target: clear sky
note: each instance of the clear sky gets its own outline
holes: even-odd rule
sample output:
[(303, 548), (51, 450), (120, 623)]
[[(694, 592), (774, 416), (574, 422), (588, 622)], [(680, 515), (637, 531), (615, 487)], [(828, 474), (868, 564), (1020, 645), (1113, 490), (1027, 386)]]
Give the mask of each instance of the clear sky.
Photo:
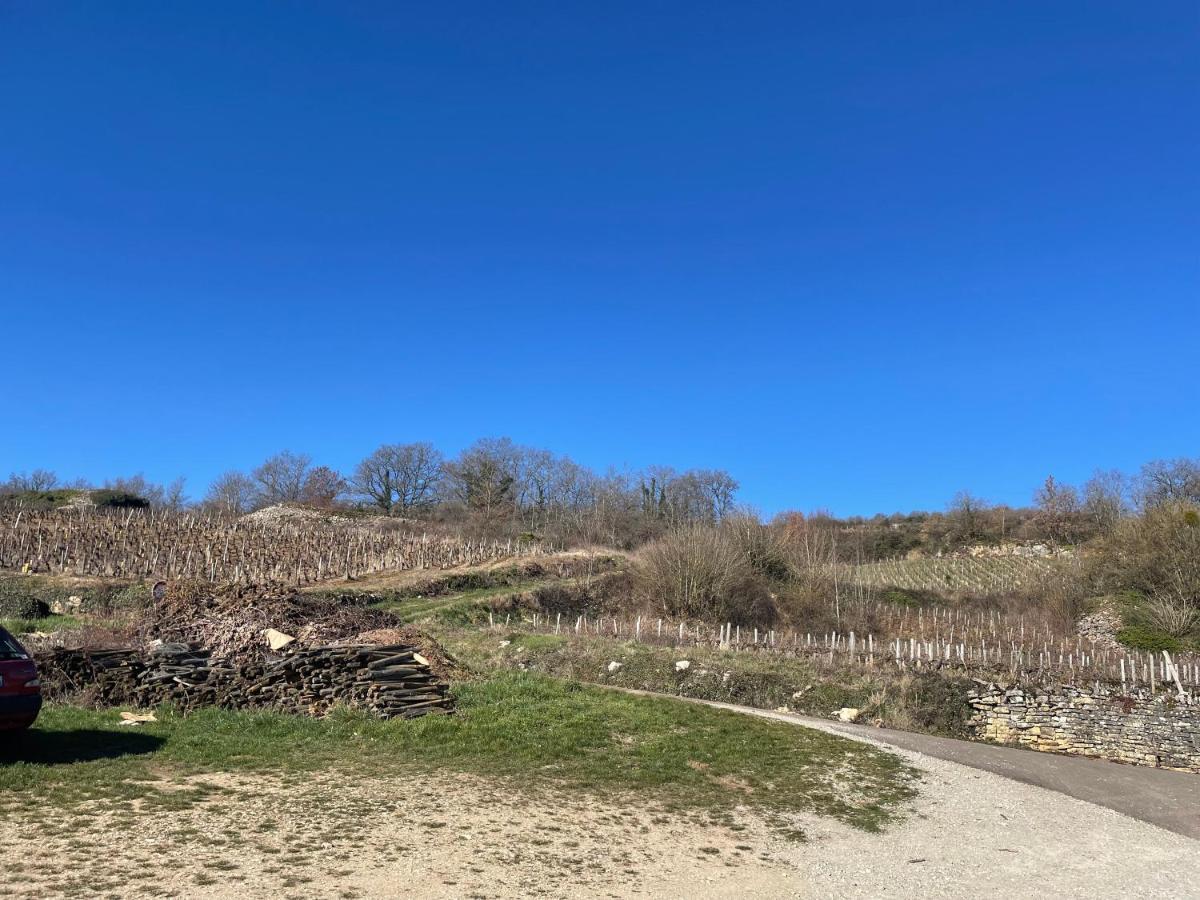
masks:
[(379, 443), (428, 439), (451, 454), (478, 436), (504, 434), (596, 466), (727, 467), (762, 511), (823, 506), (843, 514), (941, 507), (961, 487), (998, 502), (1025, 503), (1046, 474), (1077, 482), (1099, 467), (1135, 468), (1148, 458), (1200, 454), (1200, 18), (1189, 2), (815, 3), (452, 3), (60, 2), (0, 2), (0, 472), (46, 466), (66, 476), (187, 475), (195, 495), (222, 469), (249, 466), (285, 446), (344, 470)]

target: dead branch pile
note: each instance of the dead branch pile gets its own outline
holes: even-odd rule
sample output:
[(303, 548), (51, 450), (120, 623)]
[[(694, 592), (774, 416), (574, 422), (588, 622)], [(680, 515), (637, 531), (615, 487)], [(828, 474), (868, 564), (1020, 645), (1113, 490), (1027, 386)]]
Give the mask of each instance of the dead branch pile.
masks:
[(270, 653), (264, 634), (268, 628), (293, 636), (299, 646), (313, 646), (348, 640), (364, 632), (398, 625), (397, 617), (387, 612), (330, 599), (295, 593), (285, 589), (237, 585), (211, 586), (200, 581), (170, 583), (164, 597), (145, 610), (140, 627), (143, 641), (157, 640), (167, 643), (193, 643), (205, 647), (218, 657), (240, 662), (258, 662)]
[(287, 521), (230, 520), (166, 511), (79, 509), (44, 511), (26, 510), (0, 512), (0, 568), (23, 569), (37, 573), (128, 578), (200, 579), (210, 583), (298, 585), (381, 572), (477, 565), (511, 557), (542, 555), (544, 547), (510, 542), (472, 541), (301, 516)]
[(51, 699), (69, 699), (98, 707), (130, 705), (146, 708), (168, 702), (183, 710), (214, 706), (231, 709), (263, 708), (321, 717), (336, 705), (367, 710), (382, 718), (408, 717), (447, 712), (452, 707), (445, 682), (438, 678), (416, 647), (402, 643), (384, 646), (360, 644), (302, 648), (267, 661), (232, 663), (214, 658), (209, 651), (193, 643), (162, 643), (145, 650), (117, 650), (59, 649), (36, 655), (45, 695)]

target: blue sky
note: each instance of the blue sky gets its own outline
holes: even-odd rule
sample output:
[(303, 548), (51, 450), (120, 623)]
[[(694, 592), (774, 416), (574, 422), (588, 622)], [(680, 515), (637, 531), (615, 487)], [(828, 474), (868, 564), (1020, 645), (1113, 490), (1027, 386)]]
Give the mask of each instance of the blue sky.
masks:
[(4, 334), (0, 472), (42, 466), (95, 479), (140, 471), (159, 480), (185, 474), (195, 495), (222, 469), (249, 466), (285, 446), (344, 470), (381, 442), (429, 440), (452, 453), (479, 436), (505, 434), (594, 466), (725, 467), (743, 483), (742, 498), (766, 511), (824, 506), (842, 514), (941, 507), (961, 487), (998, 502), (1024, 503), (1046, 474), (1077, 482), (1097, 468), (1135, 468), (1149, 458), (1200, 454), (1200, 18), (1194, 3), (458, 3), (19, 3), (0, 3), (0, 325)]

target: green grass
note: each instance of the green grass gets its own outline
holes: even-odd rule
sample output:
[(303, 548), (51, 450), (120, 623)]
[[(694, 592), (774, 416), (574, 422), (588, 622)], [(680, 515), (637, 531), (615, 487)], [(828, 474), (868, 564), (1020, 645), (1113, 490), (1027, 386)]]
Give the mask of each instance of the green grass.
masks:
[(389, 598), (372, 604), (375, 608), (386, 610), (395, 614), (408, 624), (433, 619), (449, 622), (473, 621), (481, 617), (486, 621), (486, 601), (519, 593), (550, 582), (546, 578), (507, 585), (484, 587), (442, 596)]
[[(860, 708), (864, 723), (878, 719), (883, 726), (953, 737), (966, 737), (970, 710), (966, 696), (969, 680), (931, 674), (900, 673), (885, 665), (873, 670), (830, 669), (817, 667), (812, 659), (777, 653), (740, 652), (700, 646), (677, 648), (606, 637), (524, 633), (518, 624), (507, 630), (435, 624), (430, 630), (455, 657), (475, 671), (499, 672), (516, 669), (587, 683), (595, 683), (768, 709), (784, 708), (824, 718), (844, 707)], [(678, 670), (674, 663), (685, 658), (691, 665)]]
[(14, 635), (18, 635), (39, 631), (47, 633), (60, 630), (80, 628), (82, 623), (77, 617), (53, 614), (45, 617), (32, 619), (24, 618), (15, 618), (0, 619), (0, 625)]
[(117, 726), (117, 713), (48, 706), (34, 731), (0, 745), (0, 812), (42, 804), (71, 807), (88, 798), (185, 806), (206, 799), (206, 789), (161, 791), (155, 782), (205, 772), (255, 771), (281, 774), (339, 770), (350, 776), (384, 776), (410, 770), (444, 770), (505, 777), (516, 790), (573, 789), (597, 793), (610, 800), (625, 796), (642, 803), (653, 800), (676, 810), (702, 810), (722, 816), (743, 804), (779, 821), (789, 813), (815, 813), (875, 831), (898, 816), (914, 792), (915, 773), (895, 757), (864, 745), (807, 729), (668, 700), (636, 697), (529, 674), (507, 674), (460, 687), (458, 714), (385, 722), (345, 710), (323, 721), (272, 713), (206, 710), (183, 717), (162, 709), (159, 721), (134, 730)]
[(1156, 653), (1166, 651), (1174, 653), (1186, 649), (1185, 641), (1180, 638), (1148, 625), (1138, 624), (1132, 624), (1118, 630), (1116, 637), (1125, 647)]

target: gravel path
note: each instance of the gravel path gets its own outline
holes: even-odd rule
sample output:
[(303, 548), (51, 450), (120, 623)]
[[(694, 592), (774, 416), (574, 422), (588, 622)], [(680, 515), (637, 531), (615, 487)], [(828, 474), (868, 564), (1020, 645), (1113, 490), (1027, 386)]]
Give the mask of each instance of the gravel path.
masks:
[(710, 705), (823, 730), (886, 748), (927, 773), (911, 818), (882, 835), (871, 835), (816, 820), (804, 826), (811, 842), (775, 852), (800, 871), (805, 888), (794, 896), (873, 898), (884, 896), (959, 897), (996, 891), (1098, 900), (1135, 895), (1165, 898), (1200, 898), (1200, 843), (1095, 805), (1011, 779), (880, 742), (829, 723), (724, 704)]

